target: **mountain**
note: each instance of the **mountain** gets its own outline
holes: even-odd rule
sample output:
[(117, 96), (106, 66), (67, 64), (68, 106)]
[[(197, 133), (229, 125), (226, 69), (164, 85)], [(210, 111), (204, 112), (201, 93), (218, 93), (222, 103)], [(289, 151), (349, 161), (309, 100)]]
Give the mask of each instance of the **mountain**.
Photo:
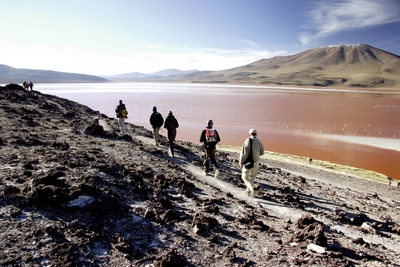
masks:
[(206, 71), (189, 74), (182, 77), (181, 78), (188, 82), (211, 83), (233, 83), (262, 84), (296, 85), (301, 86), (330, 86), (353, 87), (400, 87), (400, 57), (390, 53), (365, 44), (350, 45), (325, 46), (308, 50), (294, 55), (274, 57), (257, 61), (247, 65), (230, 69), (219, 71)]
[(355, 44), (351, 45), (343, 45), (325, 46), (304, 51), (294, 55), (274, 57), (257, 61), (247, 65), (219, 71), (200, 71), (196, 70), (182, 71), (175, 69), (170, 69), (148, 74), (136, 72), (100, 77), (90, 75), (42, 70), (17, 69), (4, 65), (0, 65), (0, 83), (20, 83), (24, 81), (43, 82), (104, 82), (108, 80), (118, 82), (118, 81), (175, 82), (204, 83), (263, 84), (271, 84), (305, 86), (363, 87), (368, 88), (375, 87), (400, 88), (400, 56), (384, 51), (366, 44)]
[(165, 70), (149, 74), (147, 75), (150, 76), (161, 76), (165, 77), (168, 76), (176, 76), (188, 74), (199, 72), (198, 70), (193, 70), (183, 71), (176, 69), (167, 69)]
[(126, 73), (113, 75), (101, 76), (104, 78), (110, 80), (115, 80), (113, 81), (120, 80), (128, 80), (134, 78), (142, 78), (147, 76), (147, 74), (138, 72), (129, 72), (131, 73)]
[(199, 72), (198, 70), (193, 70), (183, 71), (176, 69), (167, 69), (158, 72), (145, 74), (146, 73), (134, 72), (121, 74), (106, 76), (102, 76), (105, 78), (109, 80), (116, 81), (147, 81), (151, 80), (152, 81), (167, 78), (178, 78), (184, 75)]
[(41, 70), (23, 69), (13, 68), (9, 66), (0, 64), (0, 83), (19, 83), (21, 84), (25, 81), (31, 81), (35, 83), (47, 83), (86, 82), (106, 82), (107, 80), (103, 78), (91, 75), (72, 73), (60, 72), (48, 70)]

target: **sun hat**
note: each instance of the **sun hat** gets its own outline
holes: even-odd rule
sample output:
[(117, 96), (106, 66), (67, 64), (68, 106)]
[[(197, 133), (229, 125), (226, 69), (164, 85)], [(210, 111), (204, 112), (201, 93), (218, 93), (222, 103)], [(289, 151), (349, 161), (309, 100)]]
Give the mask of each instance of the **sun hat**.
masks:
[(213, 123), (213, 121), (211, 119), (207, 121), (207, 125), (212, 125)]

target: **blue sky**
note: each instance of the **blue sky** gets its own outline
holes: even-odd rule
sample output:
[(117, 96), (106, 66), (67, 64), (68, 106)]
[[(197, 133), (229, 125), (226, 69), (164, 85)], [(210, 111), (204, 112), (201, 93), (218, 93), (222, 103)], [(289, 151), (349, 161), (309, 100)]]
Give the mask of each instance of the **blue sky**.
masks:
[(244, 65), (265, 58), (289, 55), (320, 46), (359, 43), (368, 44), (400, 56), (400, 0), (332, 0), (328, 1), (316, 0), (101, 0), (1, 0), (0, 5), (0, 63), (16, 68), (42, 69), (99, 75), (107, 75), (134, 72), (150, 73), (173, 68), (183, 70), (222, 70)]

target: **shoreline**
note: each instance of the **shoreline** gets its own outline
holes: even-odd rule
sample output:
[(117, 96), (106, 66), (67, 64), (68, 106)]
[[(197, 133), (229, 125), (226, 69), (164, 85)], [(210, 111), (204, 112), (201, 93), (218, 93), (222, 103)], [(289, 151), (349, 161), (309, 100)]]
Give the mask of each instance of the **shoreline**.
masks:
[[(329, 171), (352, 176), (378, 182), (380, 183), (387, 184), (389, 176), (396, 181), (400, 181), (400, 179), (388, 175), (381, 172), (375, 171), (370, 169), (337, 163), (328, 160), (320, 159), (317, 157), (313, 157), (313, 164), (309, 164), (309, 157), (289, 153), (285, 153), (266, 150), (264, 158), (296, 164), (300, 164), (312, 168), (318, 168)], [(314, 134), (310, 133), (311, 136), (315, 135), (316, 137), (352, 144), (390, 150), (400, 152), (400, 143), (399, 139), (368, 136), (352, 136), (346, 135), (324, 134)], [(224, 151), (231, 151), (240, 153), (241, 145), (223, 144), (224, 145), (219, 144), (217, 149)], [(180, 139), (180, 141), (187, 141), (197, 143), (196, 141), (186, 140)]]
[[(366, 179), (371, 181), (378, 182), (384, 184), (388, 184), (388, 176), (381, 173), (365, 169), (350, 166), (342, 165), (323, 160), (313, 159), (312, 163), (309, 162), (309, 158), (290, 154), (279, 153), (270, 151), (265, 151), (265, 154), (260, 158), (276, 161), (283, 162), (305, 166), (309, 168), (319, 169), (327, 171), (351, 176), (362, 179)], [(233, 152), (240, 153), (241, 147), (222, 145), (217, 146), (217, 150), (229, 152)], [(400, 180), (392, 179), (396, 181), (400, 181)]]
[[(397, 170), (393, 168), (396, 164), (399, 155), (400, 147), (394, 148), (393, 139), (388, 140), (383, 138), (359, 138), (359, 136), (341, 136), (317, 133), (307, 132), (308, 136), (293, 136), (290, 132), (286, 132), (282, 137), (278, 132), (278, 127), (273, 128), (267, 127), (274, 144), (267, 148), (271, 151), (277, 151), (280, 153), (289, 153), (297, 155), (336, 162), (350, 166), (378, 171), (392, 177), (400, 178)], [(82, 104), (87, 105), (94, 110), (100, 110), (112, 118), (114, 115), (114, 106), (109, 105), (110, 100), (113, 96), (115, 99), (124, 98), (126, 103), (131, 103), (132, 110), (137, 111), (135, 115), (127, 121), (136, 125), (141, 125), (149, 130), (148, 114), (143, 112), (148, 106), (156, 105), (161, 110), (167, 110), (171, 109), (171, 104), (160, 103), (160, 93), (137, 93), (131, 100), (131, 94), (125, 95), (126, 92), (133, 92), (151, 89), (157, 90), (165, 87), (165, 95), (171, 91), (175, 91), (180, 92), (184, 89), (193, 92), (192, 87), (205, 86), (208, 92), (216, 93), (212, 107), (226, 100), (227, 96), (209, 90), (209, 87), (214, 87), (225, 89), (231, 92), (235, 85), (231, 84), (216, 85), (214, 84), (190, 84), (189, 90), (184, 86), (172, 86), (176, 83), (168, 83), (168, 85), (160, 85), (153, 88), (144, 88), (140, 85), (134, 86), (136, 84), (126, 83), (122, 84), (116, 83), (116, 86), (112, 86), (112, 90), (117, 89), (118, 94), (109, 95), (105, 94), (107, 100), (103, 102), (99, 101), (93, 102), (91, 97), (85, 98), (86, 95), (61, 94), (62, 97), (74, 100)], [(305, 97), (294, 94), (290, 94), (296, 92), (307, 92), (307, 95), (322, 92), (328, 95), (322, 101), (337, 101), (338, 93), (348, 93), (352, 92), (362, 94), (369, 94), (382, 93), (382, 88), (365, 88), (361, 91), (353, 88), (326, 88), (306, 86), (293, 86), (283, 85), (279, 86), (263, 85), (251, 85), (241, 84), (236, 86), (241, 88), (232, 91), (248, 94), (250, 99), (251, 91), (259, 92), (264, 91), (264, 88), (273, 88), (272, 96), (279, 95), (280, 91), (290, 93), (284, 97), (287, 97), (295, 103)], [(187, 138), (183, 135), (178, 138), (183, 141), (191, 141), (198, 144), (198, 128), (203, 128), (202, 117), (198, 114), (217, 114), (214, 109), (208, 109), (204, 112), (204, 105), (198, 105), (192, 108), (201, 110), (195, 114), (187, 115), (186, 105), (181, 105), (188, 99), (193, 97), (193, 95), (184, 94), (176, 104), (174, 101), (174, 114), (181, 114), (179, 120), (183, 127), (186, 122), (187, 129), (185, 130)], [(220, 121), (218, 125), (224, 130), (230, 134), (230, 138), (240, 139), (240, 142), (230, 142), (227, 135), (224, 145), (229, 145), (240, 146), (242, 138), (240, 134), (241, 129), (235, 120), (230, 121)], [(344, 144), (348, 153), (348, 158), (341, 160), (342, 156), (336, 152), (336, 148)], [(360, 159), (354, 151), (363, 151), (365, 150), (378, 160), (372, 160), (363, 154), (364, 158)], [(79, 92), (86, 93), (88, 97), (99, 88), (95, 87), (92, 92), (89, 87), (82, 86), (84, 90), (78, 85)], [(311, 149), (313, 145), (326, 147), (325, 151), (322, 149), (315, 151)], [(278, 146), (284, 146), (287, 141), (291, 142), (293, 149), (290, 149), (286, 146), (281, 149)], [(101, 88), (100, 93), (108, 92), (110, 86), (106, 85)], [(238, 103), (236, 95), (233, 95), (231, 101), (233, 106)], [(259, 117), (257, 122), (248, 122), (248, 128), (252, 128), (253, 124), (261, 121), (263, 118)], [(236, 113), (236, 109), (226, 109), (231, 114)], [(387, 161), (381, 162), (385, 157), (389, 157)], [(387, 153), (382, 148), (392, 150)], [(280, 120), (287, 121), (287, 118), (284, 117)], [(391, 91), (385, 88), (384, 93)], [(197, 101), (202, 103), (203, 97)], [(55, 91), (49, 90), (50, 95)], [(278, 119), (272, 123), (279, 123)], [(179, 129), (180, 135), (184, 132)], [(394, 131), (390, 136), (396, 135)], [(346, 142), (354, 145), (346, 145)], [(200, 127), (195, 126), (198, 122)], [(350, 101), (359, 100), (355, 98)], [(249, 90), (244, 90), (247, 86)], [(400, 91), (396, 91), (396, 96)], [(268, 95), (268, 99), (273, 98)], [(259, 99), (258, 95), (254, 96)]]

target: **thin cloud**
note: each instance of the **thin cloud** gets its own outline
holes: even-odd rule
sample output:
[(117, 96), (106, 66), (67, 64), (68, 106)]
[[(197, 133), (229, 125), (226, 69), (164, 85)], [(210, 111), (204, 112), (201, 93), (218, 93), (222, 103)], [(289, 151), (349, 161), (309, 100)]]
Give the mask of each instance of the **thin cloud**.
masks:
[(160, 47), (159, 45), (158, 49), (154, 49), (150, 52), (144, 53), (142, 52), (129, 55), (130, 68), (135, 69), (139, 69), (149, 73), (165, 69), (174, 68), (178, 68), (182, 70), (198, 69), (201, 70), (222, 70), (245, 65), (258, 60), (284, 54), (288, 51), (280, 51), (272, 52), (261, 49), (228, 49), (206, 48), (174, 47)]
[(241, 42), (242, 42), (250, 46), (250, 47), (260, 49), (261, 47), (260, 45), (250, 40), (241, 40)]
[(398, 0), (348, 0), (344, 1), (320, 2), (314, 4), (313, 9), (309, 12), (310, 18), (310, 23), (305, 27), (310, 29), (310, 32), (301, 33), (299, 37), (300, 42), (304, 45), (309, 43), (314, 40), (334, 34), (339, 32), (381, 25), (400, 21), (400, 6)]

